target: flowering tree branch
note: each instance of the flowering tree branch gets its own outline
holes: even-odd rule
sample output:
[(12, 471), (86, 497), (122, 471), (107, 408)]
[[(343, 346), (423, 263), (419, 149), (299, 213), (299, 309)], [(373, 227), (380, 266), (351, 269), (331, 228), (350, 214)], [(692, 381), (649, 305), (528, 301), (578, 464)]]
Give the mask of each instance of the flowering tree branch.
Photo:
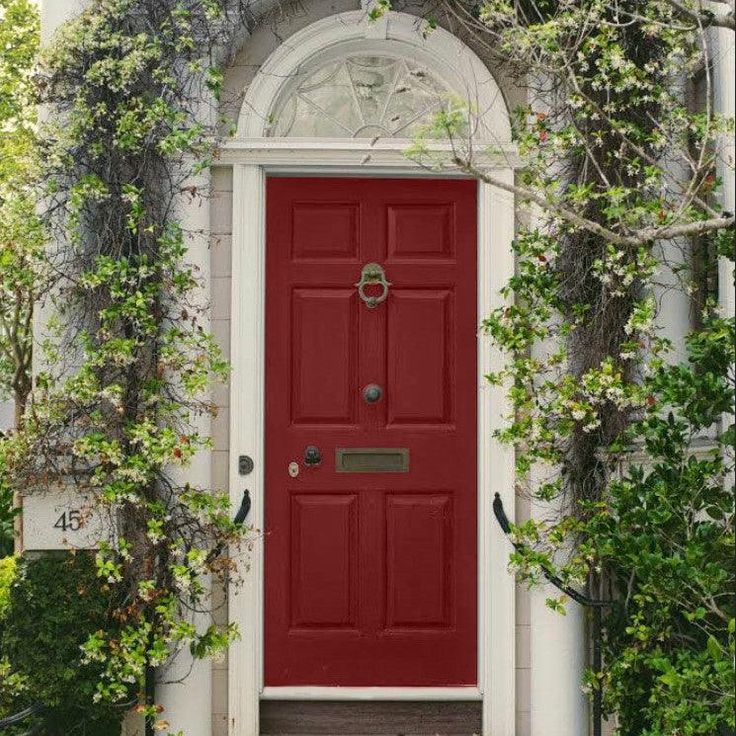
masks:
[(584, 217), (562, 204), (555, 202), (552, 198), (541, 195), (533, 189), (512, 184), (496, 177), (486, 169), (482, 169), (467, 160), (456, 155), (452, 162), (462, 171), (479, 180), (520, 197), (522, 201), (532, 202), (543, 210), (565, 221), (571, 225), (591, 233), (617, 246), (634, 248), (659, 240), (670, 240), (682, 237), (694, 237), (733, 227), (736, 223), (736, 218), (730, 212), (718, 217), (659, 227), (647, 227), (628, 235), (623, 235), (603, 226), (599, 222)]

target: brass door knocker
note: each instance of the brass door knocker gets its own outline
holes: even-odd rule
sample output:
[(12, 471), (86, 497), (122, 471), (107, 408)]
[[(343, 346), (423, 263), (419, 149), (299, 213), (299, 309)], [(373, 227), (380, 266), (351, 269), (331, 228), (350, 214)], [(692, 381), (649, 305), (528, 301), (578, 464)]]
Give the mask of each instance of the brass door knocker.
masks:
[[(369, 309), (375, 308), (377, 305), (386, 300), (391, 283), (386, 280), (384, 271), (381, 265), (376, 263), (368, 263), (362, 269), (360, 281), (355, 284), (358, 289), (358, 293), (361, 299)], [(365, 292), (365, 287), (372, 284), (379, 284), (382, 288), (382, 292), (375, 296), (368, 296)]]

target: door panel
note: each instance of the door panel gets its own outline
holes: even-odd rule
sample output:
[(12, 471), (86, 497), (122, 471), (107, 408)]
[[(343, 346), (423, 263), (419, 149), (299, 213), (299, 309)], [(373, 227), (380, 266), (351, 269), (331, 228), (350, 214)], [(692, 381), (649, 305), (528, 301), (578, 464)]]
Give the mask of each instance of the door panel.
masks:
[(393, 292), (388, 308), (388, 383), (392, 392), (387, 396), (388, 424), (393, 427), (403, 424), (446, 424), (452, 422), (452, 365), (451, 354), (453, 341), (452, 292), (448, 290), (397, 290)]
[(291, 571), (291, 630), (315, 627), (355, 628), (357, 621), (358, 536), (357, 531), (357, 498), (355, 494), (308, 495), (294, 494), (291, 498), (292, 502), (290, 567)]
[(389, 494), (386, 498), (386, 544), (387, 566), (386, 630), (416, 627), (448, 628), (452, 623), (451, 597), (453, 564), (452, 557), (452, 519), (451, 496), (445, 495), (416, 493), (418, 494)]
[(387, 209), (388, 221), (388, 255), (392, 260), (403, 259), (452, 259), (455, 242), (453, 235), (454, 213), (454, 203), (433, 203), (429, 204), (390, 204)]
[(355, 395), (357, 358), (358, 322), (357, 300), (354, 290), (338, 289), (316, 289), (294, 288), (292, 292), (292, 345), (291, 358), (292, 366), (291, 385), (292, 403), (291, 420), (293, 424), (355, 423)]
[(355, 202), (335, 202), (301, 201), (294, 204), (292, 211), (293, 224), (292, 229), (292, 255), (294, 260), (354, 260), (358, 258), (359, 226), (359, 204)]
[[(477, 682), (476, 357), (476, 184), (465, 180), (271, 178), (267, 182), (265, 629), (265, 685), (372, 686), (471, 686)], [(366, 263), (380, 264), (389, 283), (387, 300), (370, 309), (359, 297), (356, 285)], [(337, 472), (336, 451), (353, 448), (393, 449), (391, 463), (407, 456), (408, 469), (389, 464), (387, 472), (365, 472), (366, 465), (385, 461), (367, 455)], [(383, 393), (377, 402), (366, 402), (363, 391), (370, 383), (379, 385)], [(303, 461), (306, 446), (317, 446), (322, 461), (312, 466)], [(381, 290), (371, 284), (369, 295)]]

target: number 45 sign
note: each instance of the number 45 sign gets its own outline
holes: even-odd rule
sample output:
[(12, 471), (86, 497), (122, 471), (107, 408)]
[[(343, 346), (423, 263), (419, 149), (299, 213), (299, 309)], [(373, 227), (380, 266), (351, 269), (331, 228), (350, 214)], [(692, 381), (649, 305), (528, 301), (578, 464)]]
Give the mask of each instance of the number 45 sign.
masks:
[(65, 532), (68, 530), (74, 532), (78, 531), (83, 525), (84, 518), (83, 518), (81, 509), (71, 508), (69, 510), (62, 513), (54, 525), (54, 528), (63, 530)]
[(27, 494), (23, 500), (23, 549), (28, 550), (93, 549), (98, 547), (101, 541), (111, 541), (112, 526), (108, 511), (97, 506), (93, 499), (74, 490), (60, 490)]

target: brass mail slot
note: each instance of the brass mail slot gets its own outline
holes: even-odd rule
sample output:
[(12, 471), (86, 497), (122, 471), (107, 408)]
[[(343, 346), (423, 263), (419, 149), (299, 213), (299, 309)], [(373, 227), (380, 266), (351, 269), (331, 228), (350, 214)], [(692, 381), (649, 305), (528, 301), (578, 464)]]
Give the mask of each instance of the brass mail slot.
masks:
[(409, 472), (409, 448), (336, 448), (336, 472), (349, 473)]

